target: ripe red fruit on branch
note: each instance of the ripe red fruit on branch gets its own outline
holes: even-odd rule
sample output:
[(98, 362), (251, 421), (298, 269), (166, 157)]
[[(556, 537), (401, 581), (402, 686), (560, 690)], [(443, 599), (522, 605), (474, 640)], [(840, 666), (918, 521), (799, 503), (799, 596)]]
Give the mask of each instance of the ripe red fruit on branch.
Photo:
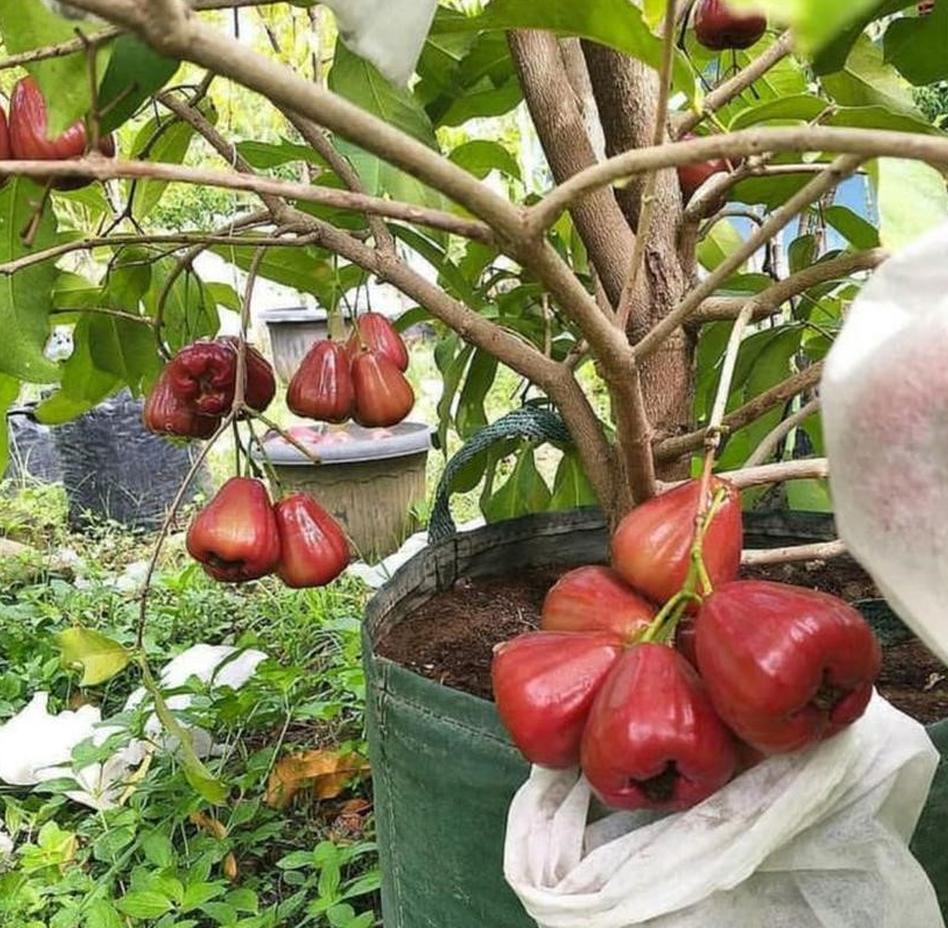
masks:
[(397, 424), (406, 418), (414, 406), (415, 396), (411, 386), (398, 367), (386, 357), (371, 351), (362, 351), (353, 359), (351, 369), (353, 386), (355, 395), (354, 420), (365, 427), (389, 427)]
[[(700, 481), (693, 480), (652, 499), (633, 510), (622, 521), (612, 540), (613, 566), (626, 582), (655, 602), (666, 602), (682, 588), (691, 564), (690, 554), (694, 535), (694, 524), (700, 496)], [(710, 488), (712, 496), (721, 490), (726, 494), (706, 532), (703, 549), (704, 561), (713, 587), (735, 579), (739, 570), (743, 538), (741, 505), (739, 493), (733, 485), (718, 478), (712, 478)]]
[(726, 0), (699, 0), (695, 13), (694, 25), (696, 37), (699, 43), (710, 50), (717, 51), (728, 49), (745, 49), (755, 44), (765, 33), (767, 26), (766, 16), (758, 13), (736, 12), (730, 8)]
[(403, 340), (386, 317), (380, 314), (369, 312), (357, 318), (354, 330), (346, 346), (352, 358), (356, 357), (361, 349), (365, 348), (385, 356), (402, 372), (407, 370), (409, 363), (409, 355)]
[(319, 341), (309, 350), (290, 382), (287, 394), (288, 407), (295, 413), (315, 420), (336, 423), (344, 422), (351, 417), (355, 400), (350, 366), (350, 358), (345, 346), (330, 340)]
[(220, 423), (220, 417), (198, 415), (188, 404), (178, 398), (163, 371), (156, 385), (146, 400), (143, 412), (143, 423), (148, 430), (155, 433), (182, 437), (207, 439), (213, 435)]
[(186, 542), (189, 553), (200, 562), (208, 574), (219, 581), (238, 583), (259, 578), (272, 572), (280, 559), (280, 541), (276, 518), (265, 485), (257, 479), (234, 477), (227, 481), (214, 498), (195, 518), (188, 530)]
[(298, 493), (284, 498), (274, 508), (279, 535), (281, 552), (277, 573), (287, 586), (296, 588), (324, 586), (339, 576), (349, 563), (350, 557), (349, 545), (344, 533), (333, 517), (308, 494)]
[[(200, 340), (180, 350), (166, 367), (168, 380), (176, 395), (200, 415), (219, 416), (228, 412), (233, 404), (236, 386), (238, 340), (232, 337), (224, 337), (213, 340)], [(246, 353), (246, 378), (245, 400), (248, 406), (259, 411), (265, 410), (275, 395), (276, 384), (272, 368), (261, 354), (248, 345)]]
[(622, 653), (622, 642), (614, 636), (604, 633), (533, 632), (497, 646), (492, 663), (493, 692), (500, 716), (516, 745), (531, 763), (554, 768), (567, 768), (578, 764), (583, 730), (596, 693)]
[[(256, 349), (251, 345), (247, 343), (245, 356), (246, 368), (246, 382), (244, 399), (248, 407), (259, 412), (265, 411), (272, 401), (276, 393), (276, 381), (273, 369), (268, 360)], [(235, 356), (235, 382), (236, 380), (236, 360), (239, 350), (239, 339), (234, 336), (223, 336), (219, 340), (232, 346)]]
[[(36, 81), (29, 75), (16, 83), (11, 94), (9, 121), (10, 148), (13, 158), (20, 160), (68, 160), (81, 157), (86, 154), (88, 143), (85, 122), (79, 120), (54, 139), (47, 137), (48, 117), (45, 99)], [(83, 178), (61, 178), (53, 184), (59, 189), (76, 189), (87, 185), (90, 181)], [(110, 134), (100, 139), (98, 149), (101, 154), (112, 158), (115, 154), (114, 140)]]
[(600, 566), (586, 566), (568, 572), (552, 587), (546, 597), (542, 612), (542, 629), (550, 631), (606, 631), (630, 641), (647, 628), (656, 613), (654, 607), (635, 592), (611, 568)]
[(695, 670), (673, 648), (657, 644), (641, 644), (627, 651), (610, 673), (594, 701), (582, 742), (582, 764), (587, 780), (605, 804), (618, 809), (641, 809), (684, 810), (707, 798), (730, 780), (738, 763), (732, 737), (718, 717)]
[(764, 753), (790, 752), (835, 734), (863, 715), (882, 661), (880, 647), (870, 628), (857, 610), (833, 596), (803, 588), (763, 581), (745, 581), (725, 584), (704, 602), (696, 621), (696, 650), (699, 669), (718, 713), (740, 738)]

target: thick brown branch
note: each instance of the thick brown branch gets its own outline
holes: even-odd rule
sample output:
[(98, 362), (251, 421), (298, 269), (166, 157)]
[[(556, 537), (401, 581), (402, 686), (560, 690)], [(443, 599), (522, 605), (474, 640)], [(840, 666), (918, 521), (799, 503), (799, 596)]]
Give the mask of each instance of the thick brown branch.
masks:
[[(583, 116), (566, 73), (559, 43), (552, 33), (530, 30), (517, 30), (509, 33), (509, 42), (529, 110), (555, 181), (561, 183), (597, 161)], [(633, 251), (634, 238), (612, 191), (604, 188), (574, 204), (571, 214), (612, 306), (617, 306)]]
[[(721, 427), (728, 432), (733, 432), (749, 424), (773, 408), (781, 405), (794, 396), (811, 388), (817, 384), (822, 374), (823, 362), (818, 362), (766, 391), (724, 417)], [(658, 462), (673, 460), (703, 447), (708, 429), (702, 428), (685, 435), (671, 437), (654, 446), (655, 457)]]
[(636, 357), (643, 357), (658, 349), (671, 334), (688, 320), (690, 316), (706, 298), (710, 296), (755, 253), (783, 229), (806, 207), (817, 200), (851, 174), (862, 161), (857, 157), (848, 155), (839, 158), (821, 174), (815, 178), (779, 208), (709, 275), (703, 280), (660, 322), (635, 347)]

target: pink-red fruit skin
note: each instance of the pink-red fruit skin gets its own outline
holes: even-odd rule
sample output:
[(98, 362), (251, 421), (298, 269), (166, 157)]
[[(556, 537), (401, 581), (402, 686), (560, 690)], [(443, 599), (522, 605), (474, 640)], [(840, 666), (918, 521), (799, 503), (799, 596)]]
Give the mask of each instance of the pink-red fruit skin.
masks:
[(628, 586), (614, 570), (603, 566), (586, 566), (567, 572), (550, 590), (543, 605), (541, 628), (550, 631), (602, 631), (614, 634), (630, 642), (648, 627), (655, 614), (655, 608)]
[(335, 519), (307, 493), (297, 493), (284, 498), (274, 508), (280, 539), (281, 554), (277, 572), (282, 581), (291, 588), (321, 587), (336, 579), (348, 565), (350, 558), (349, 546), (345, 535)]
[(353, 359), (364, 348), (385, 356), (401, 371), (405, 372), (409, 365), (409, 355), (403, 340), (386, 317), (381, 314), (369, 312), (357, 317), (355, 328), (347, 344), (347, 349)]
[[(48, 116), (46, 102), (38, 84), (33, 77), (27, 76), (16, 83), (11, 94), (9, 120), (9, 136), (10, 150), (13, 158), (20, 160), (69, 160), (81, 157), (86, 154), (88, 143), (85, 122), (79, 120), (54, 139), (48, 138)], [(86, 178), (70, 177), (56, 179), (52, 185), (61, 190), (78, 189), (91, 182)], [(99, 141), (99, 152), (106, 157), (113, 157), (116, 152), (113, 137), (107, 134)]]
[(758, 13), (748, 12), (736, 12), (730, 8), (726, 0), (699, 0), (695, 13), (694, 25), (697, 41), (709, 50), (718, 51), (733, 49), (737, 50), (749, 48), (762, 38), (767, 29), (767, 21), (765, 16)]
[(272, 572), (280, 560), (280, 540), (276, 518), (265, 486), (258, 480), (235, 476), (227, 481), (208, 505), (197, 514), (188, 531), (186, 541), (188, 551), (204, 568), (208, 574), (219, 581), (238, 583), (260, 578)]
[(492, 664), (492, 678), (494, 697), (502, 721), (522, 754), (532, 763), (556, 769), (570, 768), (578, 763), (583, 730), (596, 693), (622, 653), (622, 642), (614, 636), (604, 633), (541, 632), (526, 634), (496, 647)]
[(325, 340), (316, 343), (305, 356), (290, 383), (287, 394), (287, 402), (290, 409), (298, 415), (319, 421), (342, 424), (352, 416), (355, 398), (350, 368), (350, 358), (345, 346), (330, 340)]
[(220, 423), (220, 418), (199, 415), (186, 403), (178, 398), (163, 372), (157, 383), (145, 402), (143, 413), (143, 423), (148, 430), (154, 433), (181, 437), (207, 439), (214, 434)]
[(355, 398), (353, 418), (363, 427), (391, 427), (403, 421), (414, 407), (415, 397), (411, 386), (397, 366), (384, 356), (371, 351), (362, 351), (353, 359), (351, 370)]
[(833, 596), (803, 588), (764, 581), (738, 581), (719, 587), (703, 604), (696, 620), (696, 652), (699, 669), (717, 712), (740, 738), (764, 754), (791, 752), (834, 735), (860, 717), (869, 702), (881, 662), (881, 649), (871, 629), (857, 610)]
[[(630, 512), (621, 522), (612, 540), (612, 566), (626, 582), (654, 602), (664, 603), (682, 589), (691, 564), (691, 551), (700, 492), (700, 481), (693, 480), (648, 501)], [(710, 489), (712, 496), (719, 491), (727, 493), (706, 532), (703, 548), (704, 561), (713, 587), (738, 578), (743, 540), (743, 528), (740, 496), (733, 484), (713, 477)]]
[(585, 776), (600, 799), (608, 806), (618, 809), (684, 810), (702, 801), (726, 784), (736, 771), (737, 757), (732, 737), (716, 713), (695, 670), (674, 649), (662, 644), (640, 644), (628, 650), (612, 670), (595, 699), (582, 740), (581, 760)]

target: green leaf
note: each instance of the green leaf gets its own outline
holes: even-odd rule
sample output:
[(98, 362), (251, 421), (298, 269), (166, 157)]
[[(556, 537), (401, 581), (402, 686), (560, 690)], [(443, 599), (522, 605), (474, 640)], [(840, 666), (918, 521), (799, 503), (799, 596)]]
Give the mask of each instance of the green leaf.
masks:
[(60, 649), (62, 666), (71, 669), (80, 667), (84, 670), (79, 686), (94, 686), (109, 680), (123, 670), (129, 663), (130, 655), (119, 643), (94, 630), (76, 626), (62, 632), (56, 637)]
[[(46, 261), (0, 278), (0, 329), (4, 334), (3, 348), (0, 352), (0, 372), (23, 381), (42, 384), (55, 382), (61, 377), (59, 368), (45, 358), (43, 353), (49, 334), (49, 312), (51, 308), (51, 292), (58, 275), (54, 262)], [(45, 203), (30, 249), (23, 245), (21, 234), (33, 217), (41, 196), (39, 188), (27, 180), (15, 177), (0, 190), (0, 262), (6, 262), (55, 244), (56, 221), (50, 205)]]
[(536, 467), (534, 449), (528, 445), (521, 452), (512, 472), (506, 482), (487, 500), (481, 506), (486, 519), (491, 523), (515, 518), (525, 514), (546, 511), (550, 505), (552, 494)]
[(183, 900), (180, 907), (181, 911), (185, 913), (201, 907), (211, 900), (223, 895), (227, 890), (227, 886), (221, 883), (200, 882), (191, 884), (186, 887)]
[(16, 400), (19, 394), (20, 386), (18, 381), (4, 374), (0, 374), (0, 424), (0, 472), (0, 476), (5, 472), (9, 457), (9, 431), (6, 418), (6, 413), (9, 408)]
[(814, 60), (814, 71), (819, 75), (831, 73), (842, 68), (853, 45), (859, 38), (870, 23), (884, 16), (890, 15), (908, 7), (915, 6), (917, 0), (875, 0), (875, 4), (859, 15), (852, 24), (841, 32), (825, 46), (821, 49)]
[(247, 140), (240, 142), (236, 146), (239, 152), (253, 168), (267, 170), (289, 163), (302, 161), (317, 165), (323, 168), (327, 167), (326, 162), (317, 152), (307, 145), (293, 143), (284, 138), (279, 144), (267, 143), (256, 140)]
[(110, 132), (118, 128), (134, 115), (138, 108), (169, 81), (178, 70), (179, 61), (159, 55), (148, 45), (129, 35), (120, 35), (112, 45), (112, 54), (99, 87), (98, 108), (104, 113), (100, 126), (103, 132)]
[[(25, 66), (39, 83), (47, 102), (48, 134), (54, 138), (91, 109), (91, 91), (87, 57), (84, 51), (68, 55), (29, 63)], [(76, 23), (53, 13), (42, 0), (0, 1), (0, 34), (7, 54), (21, 53), (75, 39)], [(107, 42), (97, 53), (97, 73), (102, 74), (106, 67), (111, 50)]]
[(463, 125), (472, 119), (496, 117), (509, 112), (515, 108), (522, 98), (522, 87), (516, 76), (511, 76), (506, 82), (498, 87), (486, 82), (473, 89), (466, 91), (456, 99), (451, 104), (438, 120), (438, 125), (455, 127)]
[(881, 106), (891, 112), (910, 116), (924, 121), (915, 105), (910, 86), (891, 65), (887, 65), (883, 60), (881, 49), (864, 35), (856, 43), (843, 70), (823, 77), (821, 83), (839, 105), (852, 107)]
[(450, 160), (480, 179), (487, 177), (492, 171), (496, 170), (515, 179), (521, 179), (520, 167), (515, 157), (499, 143), (487, 140), (474, 140), (463, 144), (451, 151)]
[(917, 86), (927, 85), (948, 78), (948, 63), (945, 56), (945, 40), (948, 35), (948, 6), (936, 3), (931, 14), (924, 17), (903, 17), (890, 24), (884, 36), (884, 57), (886, 62), (895, 66), (901, 75)]
[(140, 840), (140, 847), (146, 859), (150, 863), (157, 867), (162, 868), (170, 866), (174, 860), (174, 849), (170, 837), (162, 831), (155, 830), (145, 834)]
[(498, 360), (480, 349), (476, 349), (468, 367), (455, 414), (455, 421), (457, 430), (462, 439), (466, 439), (487, 425), (487, 416), (484, 404), (488, 393), (494, 382), (498, 367)]
[(921, 162), (885, 158), (869, 163), (868, 170), (876, 195), (880, 220), (879, 235), (883, 247), (898, 250), (945, 221), (948, 216), (948, 194), (943, 177), (939, 171)]
[(812, 55), (824, 48), (847, 29), (876, 7), (878, 0), (845, 0), (841, 2), (827, 2), (823, 0), (728, 0), (735, 9), (766, 10), (771, 21), (791, 26), (800, 49), (806, 54)]
[(134, 918), (143, 920), (158, 918), (171, 910), (173, 906), (172, 902), (160, 893), (152, 891), (132, 891), (116, 901), (116, 907), (123, 913)]
[(714, 224), (708, 233), (699, 241), (697, 249), (697, 256), (700, 263), (706, 270), (711, 271), (718, 267), (728, 257), (741, 247), (743, 240), (734, 225), (728, 220), (723, 220)]
[[(163, 334), (171, 349), (175, 351), (199, 338), (217, 334), (220, 324), (216, 300), (190, 267), (177, 277), (168, 292), (165, 304)], [(165, 258), (151, 264), (152, 283), (143, 298), (148, 315), (155, 317), (158, 309), (158, 298), (177, 263), (175, 258)]]
[[(418, 101), (408, 90), (395, 86), (386, 80), (370, 63), (348, 51), (340, 40), (336, 45), (334, 62), (329, 75), (329, 88), (369, 112), (435, 150), (438, 146), (433, 127), (426, 113)], [(387, 195), (397, 200), (437, 207), (444, 206), (444, 197), (413, 177), (353, 144), (338, 139), (336, 146), (353, 164), (368, 192), (375, 195)]]
[(84, 928), (123, 928), (121, 918), (111, 902), (103, 900), (97, 900), (89, 905), (84, 922)]
[(247, 888), (238, 888), (226, 894), (224, 902), (239, 912), (251, 914), (256, 914), (259, 910), (259, 900), (257, 894), (253, 891)]
[(552, 498), (549, 506), (550, 510), (568, 510), (597, 505), (598, 499), (585, 473), (578, 453), (571, 451), (562, 456), (554, 481)]
[[(493, 0), (481, 15), (471, 19), (468, 28), (506, 30), (520, 28), (532, 28), (552, 31), (562, 35), (577, 36), (598, 42), (644, 62), (657, 70), (661, 65), (662, 40), (651, 31), (643, 18), (642, 10), (626, 0), (599, 0), (593, 3), (578, 3), (573, 0), (548, 0), (544, 4), (532, 0)], [(676, 51), (674, 66), (674, 83), (676, 89), (692, 100), (697, 94), (693, 71), (682, 53)]]
[(827, 223), (846, 239), (851, 246), (858, 250), (869, 250), (880, 246), (879, 232), (873, 225), (847, 207), (840, 205), (834, 205), (823, 209), (823, 215)]

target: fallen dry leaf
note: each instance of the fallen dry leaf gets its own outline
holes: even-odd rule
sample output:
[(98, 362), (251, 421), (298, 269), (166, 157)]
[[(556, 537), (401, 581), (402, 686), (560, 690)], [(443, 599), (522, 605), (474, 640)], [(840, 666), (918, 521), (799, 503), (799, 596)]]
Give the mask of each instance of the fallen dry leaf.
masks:
[(330, 840), (338, 841), (358, 839), (363, 835), (365, 827), (365, 819), (372, 808), (372, 803), (367, 800), (358, 798), (347, 801), (342, 805), (330, 826), (329, 835)]
[(265, 798), (266, 803), (273, 808), (284, 809), (300, 790), (311, 784), (315, 798), (322, 800), (334, 798), (340, 794), (351, 777), (369, 770), (367, 760), (355, 753), (344, 754), (330, 749), (310, 751), (285, 757), (278, 762), (270, 775)]
[(225, 826), (218, 820), (210, 816), (203, 812), (195, 812), (190, 814), (189, 819), (192, 823), (215, 838), (222, 839), (226, 837), (227, 833)]

